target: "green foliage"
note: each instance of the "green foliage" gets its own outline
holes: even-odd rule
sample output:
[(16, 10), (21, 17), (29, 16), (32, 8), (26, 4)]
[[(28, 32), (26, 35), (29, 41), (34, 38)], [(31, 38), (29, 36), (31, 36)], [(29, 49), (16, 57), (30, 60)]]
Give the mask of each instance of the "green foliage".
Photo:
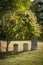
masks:
[(11, 39), (9, 40), (22, 40), (25, 39), (23, 40), (27, 39), (28, 41), (29, 37), (33, 36), (31, 35), (39, 36), (39, 27), (38, 26), (40, 25), (36, 24), (37, 22), (37, 20), (34, 14), (35, 13), (33, 13), (30, 11), (27, 10), (21, 14), (17, 14), (19, 13), (15, 14), (11, 12), (5, 14), (5, 16), (4, 14), (2, 18), (3, 26), (2, 31), (3, 31), (2, 35), (3, 33), (6, 40), (7, 40)]
[(35, 14), (37, 18), (38, 23), (41, 27), (41, 30), (40, 39), (43, 40), (43, 3), (39, 1), (40, 2), (35, 3), (37, 2), (33, 2), (31, 8), (32, 10)]
[[(29, 10), (29, 7), (30, 7), (30, 0), (25, 0), (25, 1), (24, 0), (18, 0), (16, 1), (16, 0), (10, 0), (10, 1), (9, 0), (3, 0), (1, 1), (1, 6), (0, 7), (1, 7), (0, 10), (2, 12), (0, 14), (3, 14), (1, 15), (0, 20), (1, 21), (0, 26), (2, 29), (0, 29), (2, 31), (0, 32), (0, 38), (5, 40), (26, 40), (27, 39), (27, 40), (30, 39), (31, 36), (35, 35), (35, 36), (39, 36), (40, 33), (39, 33), (39, 25), (37, 24), (37, 20), (34, 13), (33, 14), (31, 10)], [(3, 8), (1, 9), (1, 8)], [(3, 3), (3, 4), (2, 4)], [(3, 15), (3, 16), (2, 15)]]
[[(14, 12), (12, 11), (17, 11), (21, 12), (25, 10), (27, 8), (29, 8), (30, 4), (30, 0), (24, 0), (26, 1), (22, 0), (1, 0), (0, 3), (0, 14), (2, 14), (2, 16), (5, 12), (11, 11)], [(3, 12), (3, 14), (1, 13)]]

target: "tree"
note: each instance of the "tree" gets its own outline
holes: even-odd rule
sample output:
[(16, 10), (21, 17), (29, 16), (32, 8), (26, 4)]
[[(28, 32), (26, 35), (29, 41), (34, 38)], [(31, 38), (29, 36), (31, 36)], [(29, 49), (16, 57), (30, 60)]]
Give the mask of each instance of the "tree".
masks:
[[(17, 32), (15, 32), (14, 30), (18, 30), (18, 28), (17, 28), (19, 26), (18, 23), (17, 26), (15, 26), (16, 23), (15, 23), (18, 19), (20, 17), (16, 16), (16, 13), (22, 13), (27, 8), (28, 5), (30, 6), (30, 1), (29, 0), (25, 0), (25, 1), (24, 0), (17, 0), (17, 1), (16, 0), (0, 0), (0, 39), (2, 39), (7, 41), (7, 48), (6, 49), (8, 51), (9, 41), (12, 40), (12, 37), (13, 39), (16, 39), (14, 38), (17, 33)], [(15, 19), (17, 20), (15, 21)], [(13, 15), (14, 14), (14, 16)], [(15, 29), (13, 30), (13, 29)], [(28, 2), (29, 2), (29, 3)], [(20, 5), (21, 5), (21, 6)], [(17, 19), (16, 18), (17, 18)], [(15, 28), (14, 27), (15, 27)]]
[[(37, 24), (37, 20), (34, 13), (33, 14), (31, 10), (29, 10), (29, 7), (30, 7), (30, 0), (25, 0), (25, 1), (24, 0), (18, 0), (17, 2), (16, 0), (11, 0), (9, 1), (9, 0), (2, 0), (1, 2), (3, 2), (3, 4), (1, 3), (1, 7), (2, 9), (0, 9), (1, 13), (0, 14), (2, 13), (1, 17), (0, 17), (0, 21), (2, 21), (0, 22), (0, 26), (1, 28), (0, 29), (1, 32), (0, 32), (0, 38), (1, 40), (6, 40), (7, 41), (7, 48), (6, 48), (6, 51), (8, 52), (8, 47), (11, 40), (26, 40), (26, 39), (29, 39), (30, 37), (34, 35), (36, 36), (39, 36), (39, 25)], [(22, 5), (20, 6), (20, 5)], [(7, 3), (7, 4), (6, 3)], [(6, 5), (6, 6), (5, 6)], [(4, 7), (3, 7), (4, 6)], [(3, 16), (2, 16), (3, 15)]]
[(32, 3), (31, 10), (32, 8), (32, 10), (35, 14), (37, 18), (37, 21), (41, 27), (41, 33), (39, 39), (43, 40), (43, 2), (40, 1), (42, 0), (38, 1), (36, 3), (36, 1)]

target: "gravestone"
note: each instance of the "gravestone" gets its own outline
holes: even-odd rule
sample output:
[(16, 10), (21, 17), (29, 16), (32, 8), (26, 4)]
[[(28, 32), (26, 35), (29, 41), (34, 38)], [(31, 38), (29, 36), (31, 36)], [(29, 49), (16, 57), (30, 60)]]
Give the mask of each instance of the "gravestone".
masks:
[(14, 51), (15, 53), (18, 52), (18, 44), (14, 44)]
[(37, 48), (37, 37), (33, 36), (31, 42), (31, 50), (36, 50)]
[(28, 45), (29, 44), (25, 43), (23, 45), (23, 51), (28, 51)]
[(1, 41), (0, 43), (0, 53), (1, 51)]

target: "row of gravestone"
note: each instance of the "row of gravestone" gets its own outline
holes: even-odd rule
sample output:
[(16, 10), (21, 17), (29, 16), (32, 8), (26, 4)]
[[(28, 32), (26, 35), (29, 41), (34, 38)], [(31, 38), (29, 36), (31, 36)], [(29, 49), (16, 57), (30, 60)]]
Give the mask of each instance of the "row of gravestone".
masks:
[[(24, 44), (23, 45), (23, 51), (28, 51), (28, 44), (26, 43)], [(18, 44), (14, 44), (14, 48), (13, 46), (14, 49), (14, 52), (18, 52)]]
[[(36, 50), (37, 48), (37, 38), (35, 37), (33, 38), (32, 39), (31, 46), (31, 50)], [(28, 43), (24, 43), (23, 46), (23, 51), (28, 51)], [(18, 52), (18, 44), (14, 44), (14, 48), (13, 46), (14, 52)], [(1, 51), (1, 47), (0, 49)]]
[[(28, 51), (28, 45), (29, 44), (25, 43), (23, 45), (23, 51)], [(34, 44), (34, 42), (31, 46), (31, 50), (36, 50), (37, 48), (37, 44)], [(14, 44), (14, 48), (13, 46), (14, 52), (18, 52), (18, 44)]]
[[(25, 43), (23, 45), (23, 51), (28, 51), (28, 45), (29, 44)], [(31, 46), (31, 50), (36, 50), (37, 48), (37, 44), (32, 44)], [(18, 52), (18, 44), (14, 44), (14, 48), (13, 46), (14, 49), (14, 52)]]
[[(36, 50), (37, 48), (37, 37), (33, 37), (32, 39), (31, 46), (31, 50)], [(28, 51), (28, 45), (29, 44), (25, 43), (23, 45), (23, 51)], [(18, 52), (18, 44), (14, 44), (14, 52)]]

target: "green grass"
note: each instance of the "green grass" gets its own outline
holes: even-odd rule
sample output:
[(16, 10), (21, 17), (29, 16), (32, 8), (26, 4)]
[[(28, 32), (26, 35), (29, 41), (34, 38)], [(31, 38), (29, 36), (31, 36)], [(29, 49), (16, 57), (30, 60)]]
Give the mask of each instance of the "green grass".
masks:
[[(0, 65), (43, 65), (43, 43), (39, 43), (38, 46), (38, 50), (25, 52), (16, 54), (10, 55), (4, 55), (3, 54), (2, 59), (0, 59)], [(1, 57), (0, 56), (0, 58), (1, 58)]]

